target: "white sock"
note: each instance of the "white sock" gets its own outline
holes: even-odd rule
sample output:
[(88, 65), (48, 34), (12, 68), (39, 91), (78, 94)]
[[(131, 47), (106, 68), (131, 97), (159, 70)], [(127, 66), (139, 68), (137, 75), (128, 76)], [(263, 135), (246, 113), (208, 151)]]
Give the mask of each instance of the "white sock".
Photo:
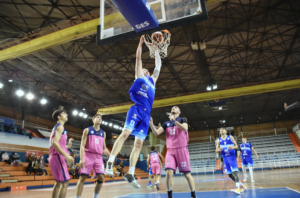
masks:
[(253, 167), (247, 167), (249, 168), (249, 172), (251, 177), (251, 180), (253, 180)]
[(135, 167), (130, 166), (129, 168), (129, 172), (127, 173), (134, 175), (135, 169)]
[(81, 196), (76, 196), (76, 198), (81, 198)]
[(245, 177), (247, 177), (246, 167), (242, 166), (242, 169)]
[(112, 162), (113, 163), (115, 159), (115, 156), (111, 154), (108, 160), (108, 162)]
[(159, 184), (159, 181), (155, 182), (158, 184)]
[(240, 183), (238, 182), (236, 182), (236, 187), (239, 188)]
[(240, 180), (240, 183), (239, 181), (240, 185), (244, 186), (243, 185), (243, 184)]
[(94, 192), (93, 198), (97, 198), (99, 194), (95, 194)]

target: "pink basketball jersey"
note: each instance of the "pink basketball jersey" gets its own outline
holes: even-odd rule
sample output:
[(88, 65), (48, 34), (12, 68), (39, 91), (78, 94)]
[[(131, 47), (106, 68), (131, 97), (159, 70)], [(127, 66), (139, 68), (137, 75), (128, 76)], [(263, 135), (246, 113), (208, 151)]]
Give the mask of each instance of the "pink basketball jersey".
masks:
[(102, 155), (103, 153), (104, 136), (104, 132), (101, 128), (99, 131), (96, 131), (92, 126), (88, 128), (89, 132), (88, 133), (86, 145), (85, 150), (87, 152), (98, 154)]
[(150, 160), (150, 164), (159, 163), (160, 163), (159, 155), (157, 151), (152, 151), (154, 152), (150, 152), (149, 155)]
[[(67, 131), (64, 129), (60, 139), (58, 143), (59, 143), (60, 147), (69, 155), (69, 152), (67, 148), (66, 147), (68, 135), (67, 137)], [(50, 154), (56, 154), (61, 155), (52, 145), (53, 138), (55, 134), (57, 127), (61, 125), (58, 123), (57, 123), (52, 130), (50, 140), (49, 139), (50, 143)]]
[[(188, 132), (181, 129), (170, 121), (168, 121), (163, 124), (163, 127), (166, 133), (166, 140), (167, 148), (174, 148), (187, 147), (188, 143)], [(184, 118), (178, 117), (176, 120), (181, 123), (186, 123), (186, 118)]]

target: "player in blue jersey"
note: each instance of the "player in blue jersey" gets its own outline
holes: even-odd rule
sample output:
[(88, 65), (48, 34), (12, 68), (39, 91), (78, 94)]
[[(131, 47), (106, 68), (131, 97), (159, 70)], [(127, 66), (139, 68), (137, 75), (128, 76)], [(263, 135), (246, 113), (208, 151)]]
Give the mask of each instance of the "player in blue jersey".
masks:
[(251, 143), (247, 142), (247, 138), (243, 136), (242, 141), (244, 143), (240, 144), (240, 151), (238, 155), (239, 158), (242, 154), (241, 163), (242, 161), (242, 167), (244, 175), (244, 182), (246, 182), (248, 175), (247, 177), (246, 168), (248, 166), (251, 179), (251, 182), (254, 183), (255, 183), (254, 179), (253, 178), (253, 161), (251, 156), (253, 151), (256, 156), (257, 159), (259, 159), (259, 158), (256, 152)]
[[(150, 164), (148, 167), (149, 174), (148, 179), (149, 183), (148, 183), (147, 187), (150, 188), (152, 187), (151, 182), (151, 180), (153, 184), (154, 182), (153, 181), (153, 175), (152, 170)], [(156, 187), (155, 184), (154, 185), (154, 187)]]
[(155, 95), (155, 84), (158, 78), (160, 72), (161, 64), (161, 59), (158, 52), (155, 53), (155, 67), (153, 75), (151, 77), (148, 70), (142, 67), (142, 62), (141, 57), (142, 51), (142, 47), (144, 40), (142, 36), (137, 50), (136, 55), (135, 76), (135, 80), (129, 91), (132, 100), (135, 104), (128, 109), (126, 120), (123, 131), (115, 142), (112, 150), (111, 154), (107, 163), (105, 174), (113, 175), (113, 164), (116, 155), (120, 152), (125, 140), (127, 139), (130, 134), (135, 136), (135, 140), (134, 147), (131, 153), (130, 158), (130, 164), (128, 174), (124, 175), (124, 179), (137, 188), (140, 188), (140, 186), (137, 182), (134, 177), (135, 167), (144, 141), (147, 135), (149, 126), (150, 114)]
[(235, 149), (238, 149), (238, 146), (235, 140), (231, 135), (227, 135), (227, 131), (225, 128), (221, 128), (220, 131), (221, 137), (217, 140), (217, 144), (216, 153), (221, 152), (223, 159), (225, 174), (228, 174), (231, 179), (236, 183), (236, 188), (231, 190), (237, 194), (239, 194), (245, 190), (243, 189), (246, 189), (245, 185), (242, 184), (239, 179), (238, 172), (238, 167), (236, 158)]

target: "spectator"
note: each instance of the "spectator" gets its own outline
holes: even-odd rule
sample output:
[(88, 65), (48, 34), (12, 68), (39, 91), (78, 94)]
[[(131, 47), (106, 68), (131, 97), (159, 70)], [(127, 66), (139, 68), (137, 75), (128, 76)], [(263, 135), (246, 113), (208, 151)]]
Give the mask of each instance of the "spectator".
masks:
[(30, 154), (28, 157), (28, 161), (31, 162), (35, 159), (34, 158), (33, 154)]
[(2, 155), (2, 161), (7, 163), (8, 164), (12, 166), (13, 164), (11, 160), (10, 160), (8, 155), (6, 150)]
[(32, 165), (33, 161), (30, 161), (26, 169), (26, 175), (28, 176), (29, 172), (31, 177), (31, 173), (33, 169)]
[(114, 166), (113, 169), (113, 173), (117, 173), (116, 174), (118, 178), (120, 174), (120, 172), (118, 172), (116, 166)]
[(76, 178), (75, 165), (73, 165), (69, 171), (70, 177), (72, 174), (74, 180)]
[(20, 157), (15, 151), (11, 157), (11, 161), (14, 162), (15, 165), (17, 166), (21, 165), (19, 166), (23, 166), (22, 161), (21, 163)]
[(34, 173), (35, 175), (38, 174), (38, 176), (41, 171), (39, 167), (39, 163), (37, 159), (34, 163)]
[(124, 166), (122, 161), (121, 161), (117, 168), (117, 171), (120, 172), (120, 176), (124, 175), (125, 171), (124, 170)]
[(39, 160), (41, 164), (42, 162), (44, 165), (44, 159), (42, 155)]
[(48, 176), (47, 170), (43, 167), (46, 165), (43, 161), (40, 160), (39, 168), (42, 174), (43, 177), (44, 175), (44, 171), (47, 176)]

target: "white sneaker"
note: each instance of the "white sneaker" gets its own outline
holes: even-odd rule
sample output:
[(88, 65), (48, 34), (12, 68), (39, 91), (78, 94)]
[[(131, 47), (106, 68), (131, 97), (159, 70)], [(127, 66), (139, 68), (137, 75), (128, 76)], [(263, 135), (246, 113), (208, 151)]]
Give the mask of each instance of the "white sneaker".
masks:
[(246, 182), (247, 181), (247, 177), (249, 176), (245, 175), (244, 178), (244, 180), (242, 181)]
[(251, 182), (254, 183), (256, 182), (252, 179)]
[(113, 175), (112, 162), (107, 162), (106, 171), (105, 169), (105, 174), (110, 176), (111, 177), (115, 176)]
[(128, 174), (128, 173), (122, 177), (124, 178), (124, 179), (134, 187), (136, 188), (140, 188), (140, 186), (137, 182), (132, 174)]

